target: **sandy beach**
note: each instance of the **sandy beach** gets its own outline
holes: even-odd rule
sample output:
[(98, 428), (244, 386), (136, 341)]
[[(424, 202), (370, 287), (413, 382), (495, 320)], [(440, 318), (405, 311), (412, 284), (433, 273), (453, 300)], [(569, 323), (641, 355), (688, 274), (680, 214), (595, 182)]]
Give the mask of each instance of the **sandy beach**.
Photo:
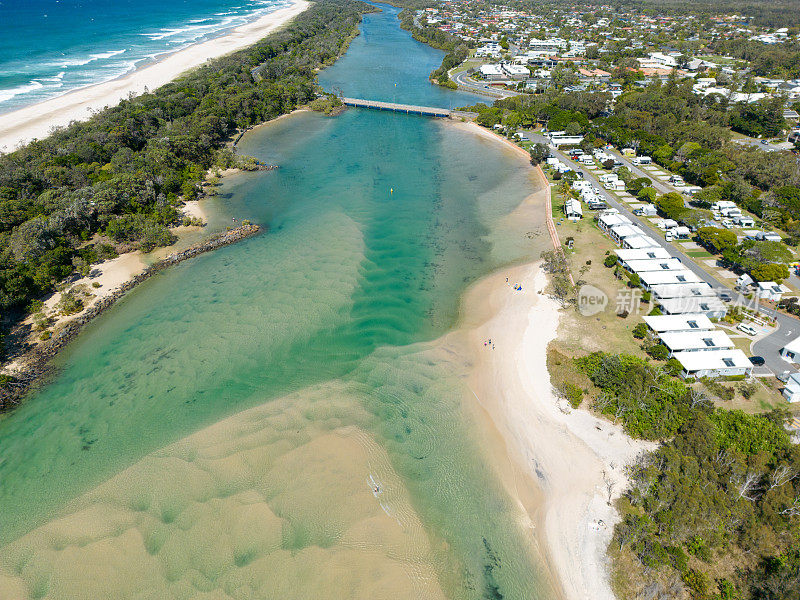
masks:
[[(544, 293), (549, 280), (538, 262), (501, 271), (477, 283), (466, 295), (462, 312), (471, 347), (475, 349), (475, 366), (469, 386), (481, 408), (501, 435), (511, 458), (527, 476), (529, 485), (540, 489), (538, 506), (531, 511), (530, 490), (514, 491), (513, 487), (524, 488), (526, 482), (518, 478), (508, 490), (530, 517), (531, 527), (546, 558), (552, 579), (567, 600), (616, 600), (611, 588), (606, 550), (618, 517), (611, 503), (628, 487), (624, 467), (652, 445), (629, 438), (621, 428), (584, 410), (573, 410), (555, 395), (547, 368), (547, 348), (557, 338), (561, 306)], [(541, 187), (516, 210), (520, 218), (532, 221), (533, 210), (539, 215), (537, 221), (544, 221), (548, 183), (538, 169)], [(529, 155), (516, 145), (474, 124), (458, 123), (459, 127), (505, 146), (524, 160)], [(522, 291), (514, 290), (515, 283), (522, 285)]]
[(32, 139), (46, 137), (53, 127), (65, 126), (72, 121), (89, 118), (92, 112), (114, 105), (131, 94), (142, 94), (146, 89), (153, 90), (173, 80), (183, 72), (203, 64), (207, 60), (225, 55), (255, 43), (306, 9), (310, 3), (305, 0), (295, 0), (291, 6), (273, 12), (245, 25), (236, 28), (223, 36), (199, 43), (172, 54), (153, 64), (140, 68), (125, 76), (111, 81), (91, 86), (15, 111), (0, 116), (0, 151), (7, 152)]
[[(568, 600), (615, 600), (610, 584), (606, 552), (617, 518), (615, 509), (609, 504), (609, 485), (613, 501), (626, 487), (624, 467), (649, 446), (627, 438), (622, 429), (583, 410), (572, 410), (554, 394), (547, 368), (547, 346), (557, 335), (560, 305), (543, 293), (548, 279), (537, 263), (509, 269), (480, 282), (467, 296), (465, 314), (481, 323), (472, 323), (471, 344), (476, 350), (476, 366), (470, 386), (475, 396), (504, 438), (509, 454), (541, 489), (543, 501), (539, 514), (532, 515), (554, 579)], [(521, 292), (512, 289), (517, 282), (523, 286)], [(492, 345), (483, 345), (490, 338)]]

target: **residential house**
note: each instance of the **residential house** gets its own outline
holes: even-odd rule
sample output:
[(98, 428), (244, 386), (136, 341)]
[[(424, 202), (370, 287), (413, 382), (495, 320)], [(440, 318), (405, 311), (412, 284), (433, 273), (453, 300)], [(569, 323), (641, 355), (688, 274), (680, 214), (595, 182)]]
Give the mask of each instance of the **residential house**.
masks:
[(675, 353), (672, 357), (679, 361), (682, 367), (681, 376), (687, 378), (745, 376), (749, 376), (752, 372), (752, 364), (743, 351), (736, 349), (722, 349), (700, 352), (684, 351)]
[(788, 287), (782, 284), (778, 284), (775, 282), (767, 281), (769, 282), (757, 282), (757, 293), (759, 298), (763, 300), (767, 300), (775, 302), (779, 302), (781, 299), (783, 294), (791, 291)]

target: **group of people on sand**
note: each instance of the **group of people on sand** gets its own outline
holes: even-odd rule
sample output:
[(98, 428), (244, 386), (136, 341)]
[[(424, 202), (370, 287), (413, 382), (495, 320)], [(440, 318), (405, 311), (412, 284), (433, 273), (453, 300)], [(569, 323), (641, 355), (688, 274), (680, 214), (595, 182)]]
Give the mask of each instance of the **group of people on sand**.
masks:
[(484, 340), (484, 346), (493, 349), (495, 348), (494, 344), (491, 339), (486, 339), (488, 340)]
[[(513, 289), (516, 291), (522, 291), (522, 286), (520, 283), (516, 283), (513, 285)], [(506, 282), (508, 285), (512, 285), (511, 284), (508, 277), (506, 277)]]

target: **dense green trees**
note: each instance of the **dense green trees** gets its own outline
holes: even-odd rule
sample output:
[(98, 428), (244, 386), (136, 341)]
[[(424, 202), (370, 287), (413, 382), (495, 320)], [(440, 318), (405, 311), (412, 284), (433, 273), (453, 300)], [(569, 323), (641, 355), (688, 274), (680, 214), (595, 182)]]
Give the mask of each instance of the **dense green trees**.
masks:
[(233, 156), (221, 147), (233, 132), (284, 113), (316, 97), (315, 70), (338, 57), (354, 34), (361, 13), (372, 9), (363, 3), (347, 0), (321, 0), (282, 29), (251, 47), (212, 62), (151, 93), (128, 99), (84, 122), (74, 124), (0, 158), (0, 311), (18, 311), (90, 258), (98, 258), (97, 245), (84, 246), (97, 232), (118, 243), (135, 243), (145, 249), (172, 242), (167, 226), (176, 220), (179, 201), (195, 197), (206, 170), (216, 163), (229, 166)]
[(623, 520), (615, 527), (612, 551), (638, 563), (641, 569), (624, 573), (629, 586), (656, 592), (669, 580), (686, 589), (694, 599), (707, 600), (726, 598), (777, 600), (796, 598), (800, 583), (800, 554), (797, 550), (800, 533), (800, 447), (792, 443), (782, 426), (786, 415), (779, 410), (762, 416), (715, 408), (705, 395), (668, 375), (665, 370), (631, 356), (595, 353), (576, 361), (599, 391), (593, 400), (595, 408), (622, 422), (628, 432), (638, 437), (664, 440), (658, 449), (640, 458), (631, 471), (631, 486), (619, 503)]

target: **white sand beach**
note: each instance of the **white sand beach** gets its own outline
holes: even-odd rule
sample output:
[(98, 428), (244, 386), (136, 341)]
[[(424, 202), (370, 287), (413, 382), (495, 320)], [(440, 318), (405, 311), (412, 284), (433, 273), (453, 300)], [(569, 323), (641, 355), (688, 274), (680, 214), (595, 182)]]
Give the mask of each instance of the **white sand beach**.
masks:
[(116, 104), (131, 94), (142, 94), (146, 89), (153, 90), (173, 80), (183, 72), (203, 64), (207, 60), (225, 55), (255, 43), (305, 10), (311, 4), (305, 0), (295, 0), (292, 5), (266, 15), (253, 22), (238, 27), (223, 36), (199, 43), (167, 56), (154, 64), (148, 65), (118, 79), (80, 89), (52, 99), (15, 111), (0, 115), (0, 152), (13, 151), (17, 146), (35, 138), (40, 139), (46, 137), (52, 128), (66, 125), (75, 120), (82, 120), (90, 117), (91, 113)]
[[(609, 503), (609, 484), (613, 500), (626, 488), (625, 466), (650, 446), (626, 437), (622, 429), (583, 410), (572, 410), (554, 394), (547, 368), (547, 346), (557, 335), (560, 305), (543, 293), (548, 280), (538, 263), (514, 268), (479, 282), (467, 297), (465, 313), (483, 322), (475, 324), (470, 337), (478, 358), (470, 388), (505, 440), (509, 454), (542, 490), (543, 503), (539, 514), (529, 516), (542, 530), (538, 531), (554, 579), (568, 600), (615, 600), (610, 585), (606, 551), (617, 517), (615, 509)], [(514, 291), (514, 283), (522, 284), (522, 292)], [(483, 346), (487, 339), (492, 339), (491, 347)]]
[[(504, 440), (508, 454), (528, 476), (528, 484), (539, 488), (539, 506), (533, 509), (522, 493), (509, 490), (535, 525), (534, 531), (556, 586), (567, 600), (616, 600), (610, 585), (610, 568), (606, 552), (618, 515), (611, 503), (628, 487), (624, 469), (639, 454), (655, 446), (628, 437), (621, 428), (584, 410), (574, 410), (554, 393), (547, 367), (547, 348), (557, 338), (561, 306), (543, 292), (549, 281), (538, 262), (501, 271), (477, 283), (466, 295), (462, 314), (476, 358), (470, 386), (477, 400)], [(538, 170), (539, 187), (514, 214), (533, 225), (544, 218), (548, 183)], [(528, 153), (515, 144), (473, 123), (455, 123), (461, 128), (506, 147), (527, 162)], [(516, 283), (522, 284), (522, 291), (513, 290)], [(513, 485), (519, 488), (526, 482), (515, 481)]]

